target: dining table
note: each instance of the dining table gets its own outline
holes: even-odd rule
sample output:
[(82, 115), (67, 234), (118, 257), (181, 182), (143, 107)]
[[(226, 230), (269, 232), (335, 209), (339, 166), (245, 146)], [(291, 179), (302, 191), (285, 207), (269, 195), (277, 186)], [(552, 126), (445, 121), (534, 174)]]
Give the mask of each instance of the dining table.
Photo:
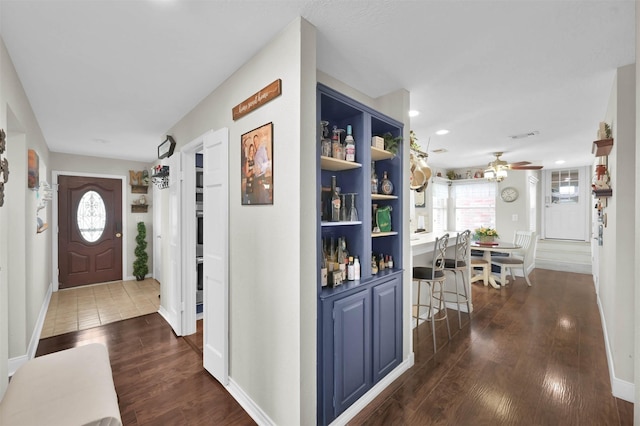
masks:
[[(491, 268), (491, 261), (492, 253), (496, 252), (505, 253), (509, 253), (523, 248), (522, 246), (509, 242), (499, 240), (495, 240), (492, 242), (488, 242), (472, 241), (470, 245), (470, 250), (479, 250), (483, 252), (483, 258), (487, 263), (489, 268)], [(497, 289), (507, 284), (508, 280), (505, 279), (504, 283), (500, 282), (500, 278), (492, 273), (489, 273), (488, 281), (491, 286)], [(471, 277), (471, 282), (485, 279), (482, 274), (478, 274)]]

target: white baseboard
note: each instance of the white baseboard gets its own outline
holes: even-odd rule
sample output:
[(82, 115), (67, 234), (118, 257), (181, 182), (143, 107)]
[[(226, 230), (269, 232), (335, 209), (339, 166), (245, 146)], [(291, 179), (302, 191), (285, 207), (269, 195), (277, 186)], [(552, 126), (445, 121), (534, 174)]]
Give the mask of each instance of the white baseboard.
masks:
[(266, 413), (255, 403), (233, 379), (229, 378), (229, 385), (226, 386), (226, 389), (258, 425), (265, 426), (275, 425), (276, 423), (272, 421)]
[(635, 384), (618, 378), (615, 376), (615, 370), (613, 362), (613, 358), (608, 336), (606, 322), (599, 295), (597, 298), (597, 303), (601, 319), (608, 365), (613, 396), (624, 400), (633, 403), (635, 402)]
[(49, 285), (35, 325), (31, 337), (26, 354), (8, 360), (8, 374), (10, 378), (16, 371), (19, 367), (31, 359), (35, 357), (42, 330), (48, 309), (50, 303), (53, 286), (51, 282)]
[(365, 394), (354, 403), (330, 424), (330, 426), (344, 426), (369, 404), (385, 389), (393, 382), (397, 379), (406, 371), (414, 365), (414, 355), (412, 352), (402, 363), (381, 380)]

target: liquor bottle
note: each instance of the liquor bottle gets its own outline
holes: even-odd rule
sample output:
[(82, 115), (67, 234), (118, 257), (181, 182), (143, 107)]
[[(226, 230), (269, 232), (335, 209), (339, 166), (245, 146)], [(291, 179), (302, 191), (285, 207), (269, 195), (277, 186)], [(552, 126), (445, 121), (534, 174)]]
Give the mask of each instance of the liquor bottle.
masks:
[(355, 274), (354, 261), (353, 257), (349, 257), (349, 261), (347, 275), (347, 280), (352, 281), (355, 279)]
[(374, 255), (372, 255), (371, 265), (372, 271), (372, 275), (376, 275), (378, 272), (378, 265), (376, 259)]
[(321, 151), (321, 155), (327, 157), (332, 157), (332, 142), (329, 136), (329, 132), (328, 127), (329, 121), (321, 121), (322, 129)]
[(371, 163), (371, 194), (377, 194), (378, 192), (378, 178), (375, 169), (375, 163), (373, 160)]
[(354, 263), (354, 279), (356, 280), (360, 280), (361, 274), (361, 267), (360, 262), (358, 256), (355, 256)]
[(352, 135), (352, 126), (347, 124), (347, 135), (345, 138), (345, 145), (346, 143), (345, 152), (345, 161), (355, 162), (355, 156), (356, 150), (355, 143), (354, 139)]
[(387, 195), (391, 195), (393, 192), (393, 185), (391, 181), (389, 180), (387, 171), (383, 171), (383, 178), (381, 184), (381, 190), (383, 194)]
[(383, 256), (382, 252), (379, 257), (379, 271), (383, 271), (385, 268), (384, 254)]
[(337, 190), (336, 176), (332, 176), (331, 181), (331, 221), (336, 222), (340, 221), (341, 201), (340, 197)]
[(337, 159), (344, 160), (345, 158), (344, 146), (343, 146), (341, 141), (340, 134), (345, 131), (342, 129), (338, 129), (337, 126), (333, 126), (332, 147), (332, 157)]
[(321, 272), (321, 287), (325, 287), (328, 283), (327, 278), (328, 274), (326, 253), (324, 245), (324, 241), (323, 240), (322, 247), (322, 251)]
[(341, 236), (338, 240), (338, 260), (339, 268), (342, 274), (342, 279), (344, 280), (347, 278), (346, 275), (347, 274), (345, 264), (345, 254), (343, 248), (343, 239)]
[(389, 255), (388, 258), (387, 264), (387, 268), (392, 269), (393, 269), (393, 260), (391, 255)]

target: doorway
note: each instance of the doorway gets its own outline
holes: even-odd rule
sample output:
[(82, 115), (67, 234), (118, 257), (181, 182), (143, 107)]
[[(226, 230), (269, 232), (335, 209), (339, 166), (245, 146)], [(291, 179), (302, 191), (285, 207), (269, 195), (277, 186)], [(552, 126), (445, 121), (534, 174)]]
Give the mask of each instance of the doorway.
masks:
[(118, 179), (83, 176), (62, 175), (58, 177), (58, 203), (57, 207), (58, 227), (58, 275), (57, 280), (60, 289), (103, 282), (122, 280), (123, 274), (123, 260), (122, 181)]
[(543, 226), (543, 239), (554, 239), (588, 241), (588, 209), (591, 202), (589, 195), (590, 190), (587, 183), (587, 167), (580, 168), (549, 170), (543, 171), (544, 200), (544, 207), (542, 216)]

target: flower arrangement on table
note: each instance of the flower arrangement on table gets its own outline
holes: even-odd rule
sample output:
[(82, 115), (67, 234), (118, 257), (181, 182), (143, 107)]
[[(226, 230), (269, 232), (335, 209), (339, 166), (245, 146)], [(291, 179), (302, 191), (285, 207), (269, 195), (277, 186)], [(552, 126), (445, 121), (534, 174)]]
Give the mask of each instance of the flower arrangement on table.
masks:
[(490, 242), (494, 241), (494, 239), (500, 237), (495, 229), (486, 227), (481, 227), (476, 229), (475, 230), (475, 237), (478, 241), (483, 242)]

